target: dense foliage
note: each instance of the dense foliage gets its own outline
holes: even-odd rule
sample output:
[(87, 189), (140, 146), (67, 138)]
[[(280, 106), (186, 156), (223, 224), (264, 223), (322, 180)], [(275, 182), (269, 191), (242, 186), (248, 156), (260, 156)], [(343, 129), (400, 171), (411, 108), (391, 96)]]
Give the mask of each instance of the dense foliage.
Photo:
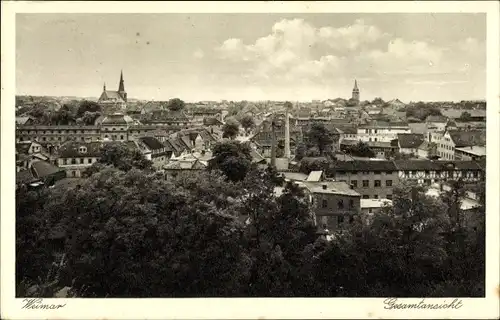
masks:
[[(16, 193), (16, 279), (18, 296), (40, 295), (51, 296), (61, 288), (70, 287), (81, 297), (234, 297), (241, 296), (282, 297), (349, 296), (353, 297), (408, 296), (484, 296), (484, 206), (478, 209), (472, 224), (456, 217), (464, 215), (457, 204), (464, 186), (457, 182), (443, 200), (426, 197), (422, 188), (404, 185), (394, 190), (393, 207), (388, 207), (372, 217), (370, 226), (357, 219), (331, 242), (317, 235), (308, 198), (296, 185), (287, 184), (278, 197), (273, 190), (284, 182), (273, 169), (259, 170), (250, 166), (245, 175), (233, 180), (214, 169), (195, 174), (183, 173), (174, 178), (135, 166), (125, 171), (110, 154), (107, 164), (73, 187), (67, 188), (56, 187), (32, 191), (21, 189)], [(238, 144), (222, 144), (217, 156), (243, 160)], [(51, 285), (52, 290), (36, 290)]]

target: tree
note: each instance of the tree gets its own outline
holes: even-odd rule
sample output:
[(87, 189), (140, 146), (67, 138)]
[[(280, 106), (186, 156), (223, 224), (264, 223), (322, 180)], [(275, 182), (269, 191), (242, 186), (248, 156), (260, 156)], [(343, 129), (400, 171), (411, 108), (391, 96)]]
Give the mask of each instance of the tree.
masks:
[(381, 106), (385, 104), (385, 102), (382, 98), (378, 97), (376, 97), (371, 103), (378, 106)]
[(119, 169), (124, 171), (128, 171), (134, 168), (144, 170), (148, 170), (152, 168), (152, 162), (146, 159), (139, 150), (135, 149), (130, 149), (125, 143), (119, 142), (108, 142), (104, 144), (101, 150), (99, 160), (95, 165), (97, 169), (99, 164), (107, 166), (111, 165)]
[(467, 122), (472, 120), (472, 117), (470, 113), (466, 111), (465, 111), (463, 112), (462, 112), (459, 118), (458, 119), (458, 120), (463, 122)]
[(85, 111), (85, 112), (80, 119), (86, 125), (94, 125), (95, 121), (101, 116), (101, 113), (99, 112), (95, 112)]
[(248, 132), (251, 129), (255, 127), (255, 122), (252, 116), (248, 115), (245, 115), (245, 116), (241, 118), (240, 123), (244, 130)]
[(223, 138), (228, 138), (233, 139), (238, 135), (240, 123), (235, 119), (232, 117), (228, 117), (230, 118), (226, 118), (225, 124), (223, 125), (222, 130), (223, 134)]
[(185, 102), (182, 100), (178, 98), (172, 98), (174, 99), (170, 99), (167, 104), (167, 108), (171, 111), (176, 111), (183, 110), (185, 107)]
[(230, 140), (217, 143), (213, 149), (213, 158), (209, 161), (208, 170), (221, 170), (230, 181), (240, 181), (244, 179), (252, 164), (252, 159), (250, 147), (246, 144), (243, 144), (237, 141)]
[(325, 151), (332, 152), (334, 149), (333, 143), (335, 141), (332, 133), (322, 124), (314, 123), (311, 127), (309, 131), (307, 131), (305, 136), (307, 144), (312, 147), (317, 147), (321, 156), (323, 156)]
[(78, 107), (76, 114), (77, 117), (83, 117), (87, 112), (92, 113), (99, 113), (103, 112), (101, 106), (97, 103), (92, 101), (84, 100), (82, 101), (81, 101)]
[(350, 146), (348, 146), (344, 148), (344, 152), (351, 155), (361, 157), (371, 157), (369, 158), (375, 157), (375, 154), (369, 147), (365, 142), (359, 141), (356, 145)]

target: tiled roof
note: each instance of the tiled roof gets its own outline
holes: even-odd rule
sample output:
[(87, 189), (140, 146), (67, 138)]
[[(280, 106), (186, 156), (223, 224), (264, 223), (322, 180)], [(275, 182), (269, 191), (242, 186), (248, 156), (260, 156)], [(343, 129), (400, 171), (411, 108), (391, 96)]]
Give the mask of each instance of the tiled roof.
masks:
[(25, 117), (16, 117), (16, 119), (15, 120), (17, 125), (22, 125), (26, 124), (27, 121), (31, 119), (32, 119), (32, 118), (28, 116), (23, 116)]
[(309, 174), (309, 175), (306, 180), (306, 181), (311, 182), (319, 182), (321, 179), (323, 175), (323, 171), (311, 171)]
[(203, 124), (207, 126), (211, 126), (216, 125), (216, 126), (223, 125), (223, 124), (219, 119), (212, 117), (207, 117), (203, 119)]
[(101, 123), (101, 124), (105, 124), (109, 125), (114, 124), (125, 125), (130, 123), (134, 121), (128, 116), (121, 114), (111, 114), (113, 115), (109, 115), (105, 116)]
[(393, 161), (382, 160), (378, 161), (362, 160), (356, 160), (352, 161), (338, 161), (333, 165), (332, 169), (336, 171), (395, 171), (397, 170), (396, 166)]
[(139, 138), (140, 142), (141, 141), (151, 150), (157, 150), (165, 148), (165, 146), (157, 139), (153, 137), (147, 136)]
[(118, 102), (124, 102), (123, 98), (122, 97), (118, 91), (104, 91), (101, 95), (98, 101), (101, 102), (107, 101), (110, 100), (115, 100)]
[(447, 122), (447, 117), (439, 115), (428, 115), (425, 121), (428, 122), (445, 123)]
[(414, 123), (409, 123), (409, 126), (412, 133), (419, 134), (425, 134), (428, 130), (427, 125), (426, 123), (416, 122)]
[(20, 154), (28, 154), (29, 149), (33, 143), (34, 142), (28, 141), (24, 141), (16, 143), (16, 152)]
[(473, 161), (453, 161), (439, 160), (434, 162), (438, 165), (441, 166), (442, 170), (450, 169), (461, 170), (481, 170), (481, 167), (477, 162)]
[(455, 144), (455, 147), (464, 147), (478, 145), (485, 145), (486, 141), (486, 135), (485, 131), (481, 131), (477, 130), (473, 131), (451, 130), (447, 131)]
[(408, 123), (404, 122), (394, 122), (378, 121), (374, 121), (370, 123), (365, 125), (359, 126), (359, 128), (380, 128), (399, 127), (408, 127)]
[(435, 170), (441, 170), (442, 166), (435, 162), (430, 160), (396, 160), (394, 161), (395, 165), (399, 171), (413, 171), (430, 170), (428, 171)]
[(471, 154), (477, 156), (486, 156), (486, 147), (484, 146), (469, 146), (471, 147), (466, 147), (456, 148), (456, 150)]
[(424, 138), (423, 134), (416, 134), (410, 133), (412, 134), (398, 134), (398, 139), (400, 148), (416, 148), (421, 145), (424, 139)]
[(32, 162), (31, 166), (32, 166), (33, 170), (38, 178), (43, 178), (47, 176), (51, 175), (60, 171), (62, 171), (62, 169), (53, 165), (48, 162), (41, 160), (37, 160)]
[[(100, 157), (100, 151), (102, 144), (101, 142), (83, 142), (69, 141), (63, 144), (62, 144), (58, 151), (59, 157), (64, 158), (92, 157)], [(79, 147), (86, 147), (87, 151), (84, 153), (79, 152)]]
[[(301, 182), (309, 191), (313, 193), (326, 194), (338, 194), (350, 196), (360, 197), (361, 195), (353, 189), (345, 182), (330, 181), (316, 182), (312, 182), (304, 181), (306, 182)], [(326, 186), (326, 188), (323, 187)]]

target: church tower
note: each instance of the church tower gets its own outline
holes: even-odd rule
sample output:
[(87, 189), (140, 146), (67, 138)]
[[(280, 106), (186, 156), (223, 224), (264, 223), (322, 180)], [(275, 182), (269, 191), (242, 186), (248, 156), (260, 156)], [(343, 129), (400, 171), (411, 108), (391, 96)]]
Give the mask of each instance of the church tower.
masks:
[(125, 102), (127, 102), (127, 94), (125, 90), (123, 76), (123, 72), (121, 71), (119, 86), (118, 92), (121, 97), (122, 97)]
[(360, 101), (360, 92), (357, 84), (357, 80), (355, 80), (354, 89), (353, 87), (352, 95), (352, 99), (358, 102)]

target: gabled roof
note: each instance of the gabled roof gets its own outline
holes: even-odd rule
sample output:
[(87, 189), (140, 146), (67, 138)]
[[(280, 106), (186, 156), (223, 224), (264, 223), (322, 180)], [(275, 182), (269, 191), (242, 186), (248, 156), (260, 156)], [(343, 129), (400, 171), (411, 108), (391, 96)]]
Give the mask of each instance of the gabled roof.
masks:
[(30, 141), (23, 141), (16, 143), (16, 152), (20, 154), (28, 154), (30, 148), (34, 142)]
[(103, 91), (98, 101), (99, 102), (112, 101), (121, 102), (125, 102), (122, 97), (118, 91)]
[(437, 163), (433, 161), (429, 160), (395, 160), (394, 162), (398, 170), (403, 171), (422, 171), (441, 170), (441, 166)]
[(424, 138), (423, 134), (415, 134), (411, 133), (409, 134), (398, 134), (398, 139), (399, 147), (402, 148), (416, 148), (420, 146), (424, 140)]
[(26, 124), (29, 120), (33, 120), (33, 118), (29, 116), (22, 116), (20, 117), (16, 117), (16, 119), (15, 120), (17, 125), (22, 125)]
[(46, 161), (40, 160), (36, 160), (31, 163), (31, 165), (36, 176), (41, 179), (48, 176), (58, 172), (63, 171), (61, 168), (57, 167)]
[(213, 117), (212, 117), (205, 117), (203, 120), (203, 124), (206, 126), (219, 126), (224, 124), (218, 119)]
[(479, 130), (470, 131), (454, 130), (448, 130), (448, 134), (449, 134), (456, 147), (480, 146), (484, 146), (486, 143), (486, 132)]
[(141, 141), (151, 150), (157, 150), (165, 148), (164, 144), (162, 144), (159, 140), (154, 137), (149, 136), (139, 138), (140, 142)]
[(120, 113), (116, 113), (114, 114), (108, 115), (103, 118), (101, 124), (111, 125), (115, 124), (120, 125), (126, 125), (133, 122), (133, 119), (126, 115)]

